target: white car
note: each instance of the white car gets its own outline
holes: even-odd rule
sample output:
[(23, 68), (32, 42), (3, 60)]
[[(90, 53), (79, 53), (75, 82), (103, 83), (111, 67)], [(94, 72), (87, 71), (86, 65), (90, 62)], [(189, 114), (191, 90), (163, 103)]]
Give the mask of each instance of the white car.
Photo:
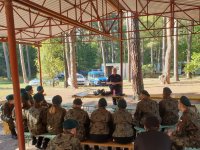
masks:
[[(85, 85), (86, 83), (86, 78), (81, 74), (76, 73), (78, 74), (76, 74), (77, 78), (77, 84), (80, 85)], [(72, 83), (71, 78), (68, 78), (68, 83), (71, 87)]]
[(40, 80), (36, 78), (33, 79), (29, 81), (29, 85), (34, 86), (39, 86), (40, 84)]

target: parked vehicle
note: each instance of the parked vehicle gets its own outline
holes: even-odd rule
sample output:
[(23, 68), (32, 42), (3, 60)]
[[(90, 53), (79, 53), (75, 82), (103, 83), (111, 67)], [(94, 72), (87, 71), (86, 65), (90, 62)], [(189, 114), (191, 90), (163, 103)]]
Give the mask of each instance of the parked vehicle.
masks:
[[(43, 80), (43, 84), (46, 85), (52, 85), (53, 84), (53, 80), (54, 80), (54, 85), (56, 85), (54, 86), (59, 85), (59, 79), (56, 77), (53, 79)], [(33, 79), (29, 81), (29, 85), (34, 86), (39, 86), (40, 84), (40, 79), (36, 78)]]
[[(76, 74), (77, 78), (77, 84), (80, 85), (86, 85), (86, 78), (81, 74), (76, 73), (78, 74)], [(71, 87), (72, 83), (71, 78), (68, 78), (68, 83)]]
[(89, 72), (88, 73), (88, 79), (89, 85), (101, 86), (99, 85), (103, 86), (106, 85), (107, 77), (104, 76), (104, 72), (100, 70), (93, 70)]

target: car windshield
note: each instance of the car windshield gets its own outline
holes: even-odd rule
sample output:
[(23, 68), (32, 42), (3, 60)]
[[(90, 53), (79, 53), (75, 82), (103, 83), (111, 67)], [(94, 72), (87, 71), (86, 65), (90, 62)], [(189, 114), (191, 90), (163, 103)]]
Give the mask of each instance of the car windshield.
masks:
[(81, 75), (77, 75), (77, 78), (85, 78)]
[(95, 78), (104, 77), (104, 74), (94, 74), (93, 78), (94, 77)]

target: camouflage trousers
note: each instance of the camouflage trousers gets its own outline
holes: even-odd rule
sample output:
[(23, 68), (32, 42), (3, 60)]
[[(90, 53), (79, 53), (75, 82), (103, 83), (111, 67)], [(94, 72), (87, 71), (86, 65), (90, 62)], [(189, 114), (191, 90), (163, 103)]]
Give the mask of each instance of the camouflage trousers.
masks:
[(189, 137), (182, 137), (172, 136), (171, 139), (173, 142), (172, 150), (178, 150), (185, 147), (200, 148), (200, 144), (199, 141), (200, 143), (199, 139), (200, 141), (199, 137), (191, 137), (193, 138)]

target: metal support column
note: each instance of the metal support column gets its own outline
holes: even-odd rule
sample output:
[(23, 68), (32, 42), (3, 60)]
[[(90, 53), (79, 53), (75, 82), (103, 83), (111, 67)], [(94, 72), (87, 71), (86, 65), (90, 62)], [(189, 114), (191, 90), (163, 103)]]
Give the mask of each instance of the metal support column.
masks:
[(40, 85), (42, 86), (43, 85), (42, 78), (42, 70), (41, 63), (40, 50), (40, 46), (38, 46), (38, 59), (39, 67), (40, 81)]
[(119, 27), (120, 37), (120, 42), (119, 40), (120, 44), (120, 72), (122, 80), (122, 94), (123, 92), (123, 59), (124, 55), (123, 46), (123, 13), (121, 9), (119, 13), (120, 13)]
[(20, 96), (20, 88), (18, 70), (17, 56), (16, 49), (16, 44), (15, 33), (14, 24), (13, 9), (12, 0), (4, 0), (5, 4), (5, 10), (7, 26), (8, 41), (9, 49), (10, 61), (12, 80), (13, 84), (13, 88), (15, 103), (14, 101), (16, 117), (17, 128), (18, 138), (18, 142), (19, 150), (25, 150), (24, 133), (22, 118), (22, 112)]

